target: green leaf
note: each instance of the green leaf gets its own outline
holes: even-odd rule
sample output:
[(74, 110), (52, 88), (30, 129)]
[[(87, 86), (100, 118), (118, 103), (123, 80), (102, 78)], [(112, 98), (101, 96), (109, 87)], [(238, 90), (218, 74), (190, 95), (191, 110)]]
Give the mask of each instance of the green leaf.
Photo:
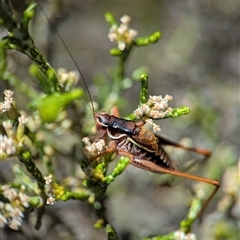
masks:
[(48, 95), (38, 99), (31, 102), (30, 107), (37, 109), (39, 112), (40, 117), (43, 122), (47, 122), (49, 123), (55, 121), (61, 111), (70, 103), (74, 100), (82, 96), (83, 94), (83, 90), (79, 88), (70, 92), (64, 93), (60, 93), (56, 92), (50, 95)]
[(190, 111), (191, 110), (187, 107), (184, 106), (179, 108), (174, 108), (169, 114), (168, 113), (166, 117), (176, 118), (177, 117), (188, 114)]

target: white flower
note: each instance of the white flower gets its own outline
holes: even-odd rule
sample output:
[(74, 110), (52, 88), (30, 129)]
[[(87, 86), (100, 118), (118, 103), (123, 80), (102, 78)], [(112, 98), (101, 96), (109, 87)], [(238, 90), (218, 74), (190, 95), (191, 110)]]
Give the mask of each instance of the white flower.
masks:
[(18, 118), (19, 123), (23, 125), (25, 125), (27, 123), (28, 119), (26, 116), (22, 115)]
[(102, 139), (99, 140), (99, 141), (91, 143), (89, 142), (84, 138), (83, 141), (88, 144), (84, 147), (84, 150), (85, 154), (89, 157), (95, 156), (107, 149), (105, 141)]
[(16, 147), (12, 138), (9, 138), (5, 135), (0, 135), (0, 159), (4, 159), (6, 157), (15, 153), (16, 151)]
[(110, 41), (116, 41), (118, 45), (118, 48), (123, 51), (126, 47), (131, 46), (132, 43), (137, 34), (137, 31), (133, 29), (130, 29), (129, 26), (130, 20), (131, 20), (129, 16), (125, 15), (120, 19), (122, 22), (118, 28), (116, 25), (113, 25), (109, 30), (108, 39), (109, 37)]
[(10, 188), (8, 189), (6, 189), (3, 193), (4, 197), (8, 198), (10, 201), (16, 198), (18, 194), (15, 190), (16, 189)]
[(13, 101), (14, 101), (12, 97), (14, 93), (14, 92), (10, 90), (6, 90), (3, 92), (5, 96), (4, 98), (4, 102), (0, 102), (0, 110), (1, 112), (5, 112), (9, 111), (12, 107), (12, 105)]
[(55, 202), (55, 198), (51, 196), (47, 198), (47, 200), (46, 204), (53, 205)]
[(45, 182), (45, 184), (50, 184), (52, 181), (52, 175), (50, 175), (45, 177), (44, 176)]
[(59, 68), (57, 71), (58, 78), (60, 86), (65, 88), (68, 89), (73, 86), (78, 82), (80, 78), (80, 74), (76, 71), (69, 71), (68, 73), (67, 69), (63, 68)]
[(168, 95), (166, 95), (163, 99), (161, 95), (157, 96), (149, 96), (149, 97), (148, 101), (144, 104), (141, 104), (134, 112), (134, 113), (137, 117), (138, 118), (149, 117), (153, 119), (157, 119), (164, 118), (168, 113), (172, 111), (172, 108), (168, 107), (168, 101), (172, 100), (172, 97)]
[(120, 19), (121, 22), (127, 25), (129, 24), (131, 19), (130, 16), (127, 15), (123, 15)]

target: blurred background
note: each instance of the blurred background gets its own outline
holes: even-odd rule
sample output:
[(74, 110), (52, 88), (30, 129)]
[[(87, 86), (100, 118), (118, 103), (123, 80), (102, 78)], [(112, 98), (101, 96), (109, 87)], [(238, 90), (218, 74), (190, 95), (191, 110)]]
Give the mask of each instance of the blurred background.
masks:
[[(190, 173), (217, 179), (223, 182), (223, 186), (211, 202), (200, 223), (196, 223), (192, 231), (197, 235), (198, 239), (238, 239), (239, 235), (239, 177), (239, 59), (239, 5), (233, 0), (228, 1), (206, 0), (199, 1), (167, 0), (130, 1), (92, 0), (65, 0), (61, 1), (38, 1), (45, 13), (38, 7), (37, 15), (32, 24), (32, 35), (36, 45), (55, 68), (64, 67), (71, 71), (76, 68), (63, 44), (51, 26), (55, 27), (83, 73), (94, 99), (98, 94), (94, 88), (93, 80), (100, 74), (107, 74), (116, 63), (116, 59), (109, 54), (109, 50), (117, 45), (109, 41), (107, 36), (109, 28), (104, 18), (104, 12), (112, 12), (117, 22), (125, 13), (131, 17), (130, 27), (138, 31), (138, 37), (147, 36), (159, 30), (163, 36), (157, 44), (134, 49), (127, 63), (126, 77), (130, 77), (133, 71), (142, 65), (147, 68), (149, 76), (149, 95), (173, 95), (172, 107), (187, 106), (191, 109), (190, 114), (177, 119), (170, 119), (158, 121), (163, 133), (171, 140), (187, 142), (194, 146), (212, 150), (212, 156), (206, 163), (198, 164)], [(108, 218), (118, 232), (121, 240), (140, 239), (149, 235), (166, 234), (179, 228), (178, 224), (186, 215), (193, 194), (194, 182), (150, 173), (129, 166), (108, 189), (106, 198)], [(106, 239), (105, 231), (92, 228), (96, 218), (91, 213), (86, 204), (76, 201), (59, 202), (47, 208), (41, 229), (37, 232), (33, 227), (34, 212), (27, 217), (20, 232), (14, 232), (7, 229), (0, 231), (2, 239), (88, 239)], [(131, 89), (126, 90), (123, 94), (125, 99), (120, 110), (122, 116), (129, 114), (137, 107), (140, 84), (136, 82)], [(12, 68), (16, 75), (34, 85), (28, 75), (29, 60), (23, 55), (11, 52), (10, 54), (15, 63)], [(179, 166), (196, 157), (181, 151), (169, 150)], [(26, 7), (28, 2), (11, 1), (17, 17)], [(15, 89), (19, 109), (25, 109), (26, 99)], [(8, 87), (6, 83), (1, 83), (1, 90)], [(50, 26), (45, 15), (51, 20)], [(204, 189), (209, 187), (201, 184)]]

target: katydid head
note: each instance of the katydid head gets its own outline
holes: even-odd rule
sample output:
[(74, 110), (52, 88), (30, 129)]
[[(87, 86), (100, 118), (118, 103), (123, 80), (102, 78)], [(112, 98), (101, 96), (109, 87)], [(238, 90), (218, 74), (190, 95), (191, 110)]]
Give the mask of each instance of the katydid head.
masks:
[(99, 138), (100, 138), (104, 137), (107, 133), (107, 128), (109, 124), (110, 117), (111, 117), (108, 113), (104, 112), (100, 112), (102, 113), (96, 113), (94, 114), (94, 118), (96, 125), (96, 131)]
[(111, 117), (108, 113), (104, 112), (100, 112), (102, 113), (96, 113), (95, 112), (94, 117), (96, 124), (101, 125), (103, 127), (107, 128), (109, 125), (109, 121)]

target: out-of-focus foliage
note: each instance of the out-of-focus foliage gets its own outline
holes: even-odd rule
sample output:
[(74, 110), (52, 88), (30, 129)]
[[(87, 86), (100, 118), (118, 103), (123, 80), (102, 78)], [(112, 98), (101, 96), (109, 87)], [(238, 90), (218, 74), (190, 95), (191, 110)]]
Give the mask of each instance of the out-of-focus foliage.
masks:
[[(236, 1), (200, 1), (196, 2), (176, 1), (55, 1), (39, 2), (42, 9), (33, 5), (22, 14), (30, 2), (11, 1), (14, 17), (18, 20), (25, 19), (20, 25), (21, 33), (25, 33), (29, 22), (29, 30), (35, 44), (27, 41), (33, 50), (26, 52), (25, 45), (18, 49), (33, 60), (31, 53), (40, 53), (55, 67), (45, 71), (39, 71), (35, 64), (28, 68), (32, 62), (23, 54), (13, 51), (1, 51), (1, 92), (8, 88), (14, 91), (14, 102), (17, 106), (11, 114), (14, 123), (22, 123), (18, 118), (19, 109), (21, 115), (29, 116), (27, 128), (23, 124), (14, 125), (16, 149), (9, 149), (21, 153), (19, 159), (33, 175), (27, 175), (17, 159), (11, 158), (1, 163), (1, 193), (6, 191), (13, 196), (11, 202), (3, 203), (8, 215), (16, 213), (15, 228), (21, 223), (21, 233), (5, 229), (0, 232), (3, 239), (31, 239), (37, 236), (42, 239), (48, 236), (52, 239), (106, 239), (106, 232), (92, 228), (101, 228), (104, 224), (101, 216), (100, 206), (104, 203), (109, 221), (115, 227), (120, 239), (140, 239), (147, 236), (165, 235), (178, 229), (180, 221), (186, 216), (193, 192), (203, 188), (205, 192), (211, 191), (212, 187), (197, 183), (182, 181), (178, 178), (147, 173), (127, 165), (127, 159), (121, 159), (107, 179), (108, 183), (124, 170), (120, 177), (108, 188), (107, 195), (102, 202), (97, 202), (91, 192), (81, 190), (89, 188), (102, 189), (106, 186), (94, 186), (89, 181), (81, 182), (85, 177), (77, 162), (83, 158), (81, 140), (83, 136), (90, 135), (94, 132), (92, 111), (82, 98), (84, 83), (74, 82), (79, 77), (74, 64), (54, 29), (55, 27), (83, 73), (96, 107), (108, 111), (117, 103), (123, 116), (132, 113), (139, 103), (139, 77), (142, 72), (149, 72), (149, 95), (169, 94), (174, 96), (172, 106), (190, 106), (190, 115), (176, 119), (159, 121), (163, 133), (173, 139), (212, 150), (212, 157), (205, 163), (195, 165), (189, 170), (193, 173), (221, 180), (223, 185), (202, 217), (201, 224), (196, 223), (192, 229), (199, 239), (237, 239), (239, 232), (239, 168), (238, 163), (239, 109), (236, 109), (239, 94), (238, 21)], [(129, 54), (122, 42), (110, 43), (107, 37), (108, 31), (103, 15), (112, 28), (117, 22), (108, 11), (118, 19), (125, 14), (130, 15), (132, 19), (131, 26), (139, 32), (135, 44), (137, 48)], [(178, 150), (168, 149), (180, 168), (185, 167), (187, 161), (195, 157)], [(55, 192), (54, 198), (65, 202), (47, 206), (44, 215), (41, 210), (48, 196), (49, 204), (54, 203), (51, 193), (53, 188)], [(25, 37), (15, 32), (15, 38), (11, 34), (9, 48), (13, 49), (18, 38)], [(155, 239), (171, 239), (185, 237), (179, 232)], [(31, 134), (22, 147), (22, 135), (24, 131)], [(46, 187), (44, 177), (53, 173), (54, 177)], [(34, 228), (34, 223), (40, 224), (40, 219), (43, 215), (42, 226), (37, 232)], [(96, 166), (100, 172), (104, 172), (106, 167), (104, 163)], [(108, 224), (105, 229), (111, 238), (112, 227)], [(87, 200), (91, 205), (77, 201), (69, 201), (69, 199)], [(1, 25), (1, 37), (6, 36), (7, 32)], [(161, 32), (161, 41), (156, 45), (148, 45), (156, 42), (160, 37), (159, 28)], [(54, 69), (64, 67), (74, 72), (60, 69), (57, 73)], [(127, 59), (126, 68), (118, 68)], [(15, 208), (10, 208), (10, 204), (19, 203)], [(35, 214), (30, 212), (37, 207), (39, 211)], [(24, 219), (21, 213), (22, 209), (26, 209)], [(2, 184), (11, 182), (9, 188)], [(62, 77), (61, 85), (56, 79)], [(85, 169), (84, 160), (80, 166)], [(97, 218), (92, 213), (94, 207)], [(32, 19), (36, 8), (36, 16)], [(9, 143), (8, 139), (0, 139)], [(51, 23), (46, 20), (46, 14)], [(41, 114), (31, 114), (37, 111)], [(7, 44), (6, 38), (2, 43)], [(112, 79), (116, 80), (112, 85)]]

